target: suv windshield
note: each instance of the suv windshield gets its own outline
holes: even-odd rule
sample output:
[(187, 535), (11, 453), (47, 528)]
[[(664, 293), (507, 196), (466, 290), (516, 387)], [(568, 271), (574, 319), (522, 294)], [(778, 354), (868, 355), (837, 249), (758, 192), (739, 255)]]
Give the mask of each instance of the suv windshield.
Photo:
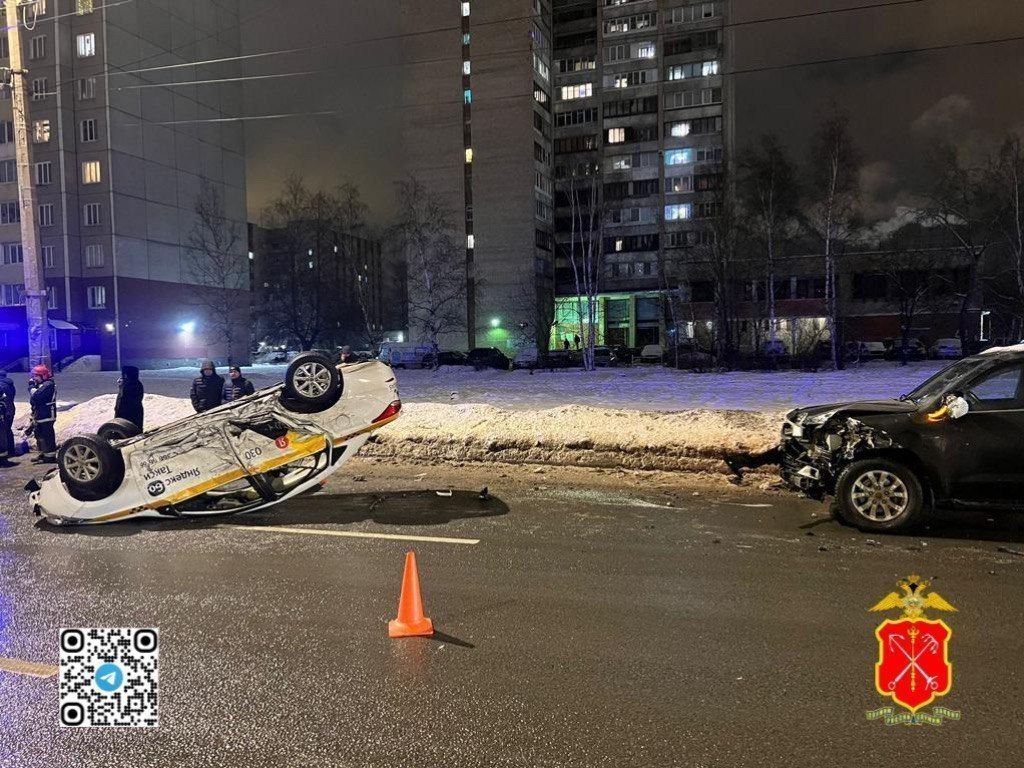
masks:
[(978, 360), (963, 359), (939, 371), (911, 392), (901, 397), (902, 400), (909, 400), (915, 403), (919, 403), (932, 398), (944, 392), (950, 384), (972, 371), (978, 368)]

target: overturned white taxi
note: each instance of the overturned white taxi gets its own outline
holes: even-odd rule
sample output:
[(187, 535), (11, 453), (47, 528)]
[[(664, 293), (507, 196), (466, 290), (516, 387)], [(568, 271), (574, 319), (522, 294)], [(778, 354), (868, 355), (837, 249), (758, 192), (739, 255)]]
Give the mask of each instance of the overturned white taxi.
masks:
[(56, 466), (40, 481), (27, 485), (32, 511), (52, 524), (94, 524), (140, 517), (180, 518), (231, 514), (269, 507), (320, 485), (364, 444), (372, 431), (398, 418), (401, 406), (392, 368), (378, 361), (338, 365), (326, 353), (310, 352), (298, 355), (288, 367), (284, 383), (263, 389), (249, 396), (138, 435), (132, 423), (116, 419), (102, 426), (97, 434), (72, 437), (61, 445)]

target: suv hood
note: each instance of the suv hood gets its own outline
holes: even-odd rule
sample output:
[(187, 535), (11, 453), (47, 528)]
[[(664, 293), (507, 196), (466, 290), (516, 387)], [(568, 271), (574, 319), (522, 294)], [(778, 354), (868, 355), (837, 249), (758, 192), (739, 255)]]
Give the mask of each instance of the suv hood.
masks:
[(856, 415), (902, 413), (910, 413), (916, 411), (918, 406), (909, 400), (893, 400), (867, 401), (811, 406), (796, 409), (787, 415), (787, 419), (798, 424), (821, 424), (839, 414)]

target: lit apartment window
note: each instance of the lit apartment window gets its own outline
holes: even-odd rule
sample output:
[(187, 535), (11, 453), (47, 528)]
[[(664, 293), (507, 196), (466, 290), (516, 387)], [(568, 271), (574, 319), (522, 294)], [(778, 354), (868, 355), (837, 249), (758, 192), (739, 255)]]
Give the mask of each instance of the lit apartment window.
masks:
[(76, 39), (77, 47), (77, 57), (84, 58), (94, 56), (96, 52), (95, 43), (95, 33), (78, 34)]
[(0, 183), (12, 183), (17, 182), (17, 168), (15, 160), (4, 160), (0, 162)]
[(665, 152), (665, 166), (682, 165), (686, 165), (694, 162), (694, 151), (691, 149), (678, 149)]
[(82, 142), (92, 142), (96, 140), (97, 136), (97, 125), (95, 119), (87, 119), (80, 122), (80, 136)]
[(33, 143), (44, 143), (49, 142), (51, 129), (49, 120), (38, 120), (33, 122)]
[(569, 100), (592, 97), (592, 83), (583, 83), (576, 85), (562, 86), (560, 89), (560, 98), (563, 100)]
[(11, 243), (3, 243), (2, 248), (2, 257), (4, 265), (23, 264), (23, 248), (20, 242), (13, 242)]
[(471, 62), (466, 59), (463, 63), (462, 69), (463, 75), (467, 75), (467, 76), (471, 74)]
[(96, 184), (102, 182), (102, 177), (100, 161), (86, 161), (81, 164), (82, 184)]
[(34, 5), (34, 11), (37, 15), (41, 15), (45, 14), (47, 9), (47, 5), (46, 0), (35, 0)]
[(473, 234), (469, 234), (467, 237), (467, 248), (472, 250), (475, 246), (475, 239)]
[(99, 203), (90, 203), (85, 205), (83, 210), (84, 226), (99, 226), (101, 223), (101, 207)]
[(625, 128), (613, 128), (607, 130), (607, 143), (612, 144), (621, 143), (625, 142)]
[(39, 207), (39, 227), (51, 227), (54, 223), (54, 208), (53, 204), (41, 204)]
[(684, 220), (692, 218), (692, 206), (688, 204), (665, 205), (665, 220), (669, 221)]
[(470, 2), (461, 2), (461, 16), (466, 17), (470, 15)]
[(20, 209), (18, 201), (8, 201), (6, 202), (0, 202), (0, 224), (8, 224), (20, 222)]
[(46, 57), (47, 41), (47, 37), (44, 35), (39, 35), (31, 38), (29, 42), (29, 58), (32, 60), (42, 59)]
[(703, 62), (702, 67), (702, 76), (706, 76), (717, 75), (719, 72), (719, 62), (717, 60), (713, 61)]
[(638, 44), (637, 53), (638, 58), (654, 58), (656, 54), (655, 42), (646, 42)]
[(106, 295), (105, 286), (97, 285), (87, 286), (87, 300), (89, 309), (106, 309)]
[(55, 267), (55, 247), (52, 245), (45, 245), (41, 247), (44, 265), (44, 268), (51, 269)]
[(669, 130), (669, 134), (673, 137), (685, 137), (689, 135), (691, 131), (691, 125), (690, 121), (677, 121), (668, 124)]
[(464, 104), (472, 104), (472, 93), (471, 89), (464, 89)]
[(88, 77), (86, 78), (82, 78), (77, 81), (78, 100), (90, 100), (95, 98), (95, 88), (96, 82), (95, 77)]
[(465, 149), (465, 163), (472, 163), (473, 159), (473, 148), (469, 147)]
[(31, 81), (31, 100), (43, 100), (48, 94), (48, 79), (44, 77), (45, 78), (36, 78)]
[(471, 36), (469, 32), (462, 34), (462, 44), (465, 45), (469, 45), (471, 40)]
[(76, 0), (76, 14), (81, 15), (92, 13), (93, 9), (93, 0)]
[(91, 244), (86, 246), (85, 251), (85, 266), (88, 268), (96, 268), (103, 267), (105, 263), (105, 256), (102, 244)]

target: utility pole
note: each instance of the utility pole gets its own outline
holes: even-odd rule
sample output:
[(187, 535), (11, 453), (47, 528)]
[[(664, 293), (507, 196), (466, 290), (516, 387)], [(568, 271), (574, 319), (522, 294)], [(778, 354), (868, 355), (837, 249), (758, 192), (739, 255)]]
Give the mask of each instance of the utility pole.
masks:
[(17, 172), (20, 206), (20, 226), (23, 252), (24, 292), (28, 330), (29, 367), (39, 364), (51, 365), (47, 311), (47, 296), (41, 250), (38, 246), (37, 213), (38, 209), (33, 179), (26, 93), (27, 71), (23, 69), (18, 0), (5, 0), (11, 71), (11, 84)]

